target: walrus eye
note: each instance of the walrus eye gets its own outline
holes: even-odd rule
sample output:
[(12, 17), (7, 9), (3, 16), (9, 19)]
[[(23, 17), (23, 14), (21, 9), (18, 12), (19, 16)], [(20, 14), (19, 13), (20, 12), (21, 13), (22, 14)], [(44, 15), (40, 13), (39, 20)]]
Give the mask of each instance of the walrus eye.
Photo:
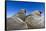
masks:
[(41, 13), (43, 12), (39, 11), (41, 15)]

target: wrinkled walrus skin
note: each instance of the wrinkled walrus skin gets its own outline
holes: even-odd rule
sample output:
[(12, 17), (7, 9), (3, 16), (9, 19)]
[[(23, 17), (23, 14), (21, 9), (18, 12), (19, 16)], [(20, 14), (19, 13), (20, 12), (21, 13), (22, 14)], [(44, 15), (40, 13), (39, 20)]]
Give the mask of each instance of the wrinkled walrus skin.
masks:
[(12, 18), (8, 18), (7, 21), (7, 30), (20, 30), (27, 29), (28, 28), (26, 23), (24, 22), (22, 22), (24, 21), (17, 17), (10, 17)]

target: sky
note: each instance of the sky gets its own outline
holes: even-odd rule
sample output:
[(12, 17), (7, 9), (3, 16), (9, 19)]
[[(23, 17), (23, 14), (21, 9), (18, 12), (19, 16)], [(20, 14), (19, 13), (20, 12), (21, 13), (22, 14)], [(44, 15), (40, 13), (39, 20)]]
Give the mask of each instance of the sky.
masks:
[(17, 14), (19, 10), (20, 12), (20, 9), (26, 9), (27, 12), (26, 15), (30, 14), (32, 11), (38, 10), (44, 12), (45, 8), (45, 4), (40, 2), (29, 2), (17, 1), (8, 1), (7, 0), (6, 5), (7, 17), (10, 17)]

